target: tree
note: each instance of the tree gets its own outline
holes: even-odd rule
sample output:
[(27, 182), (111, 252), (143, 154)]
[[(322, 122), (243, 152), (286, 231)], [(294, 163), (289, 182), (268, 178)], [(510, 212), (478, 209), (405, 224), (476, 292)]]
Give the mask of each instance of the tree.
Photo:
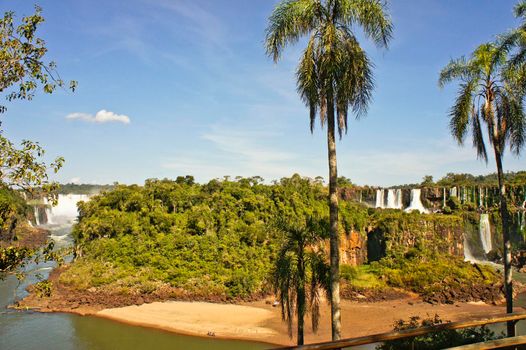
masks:
[[(41, 7), (35, 6), (35, 12), (32, 16), (23, 17), (20, 24), (15, 27), (15, 16), (13, 12), (6, 12), (0, 20), (0, 67), (1, 71), (0, 80), (0, 93), (6, 94), (7, 100), (22, 99), (32, 99), (40, 85), (44, 93), (52, 93), (58, 87), (64, 87), (65, 83), (58, 73), (54, 62), (45, 62), (44, 57), (47, 52), (44, 40), (36, 35), (37, 30), (44, 21)], [(73, 92), (77, 85), (77, 81), (69, 81), (69, 87)], [(0, 113), (6, 110), (5, 106), (0, 105)], [(15, 87), (12, 91), (8, 90)]]
[(298, 92), (310, 111), (310, 127), (312, 133), (316, 117), (320, 119), (322, 127), (327, 123), (327, 134), (329, 174), (330, 238), (331, 288), (331, 297), (332, 340), (338, 340), (341, 336), (340, 296), (339, 291), (339, 245), (338, 222), (337, 170), (335, 134), (336, 121), (340, 139), (343, 132), (347, 132), (349, 108), (358, 117), (366, 112), (373, 88), (372, 64), (366, 53), (361, 47), (354, 32), (355, 26), (360, 26), (365, 34), (369, 38), (379, 47), (387, 47), (392, 31), (392, 27), (385, 4), (379, 0), (283, 0), (277, 5), (269, 18), (269, 22), (266, 32), (266, 52), (277, 63), (286, 45), (296, 43), (302, 36), (308, 36), (308, 42), (299, 63), (296, 74)]
[(307, 312), (311, 311), (312, 327), (315, 332), (318, 328), (319, 314), (319, 289), (329, 292), (328, 275), (329, 269), (325, 261), (323, 251), (316, 246), (324, 236), (328, 226), (326, 222), (307, 218), (304, 223), (280, 222), (277, 227), (284, 235), (284, 241), (278, 254), (273, 272), (273, 283), (274, 289), (281, 306), (282, 317), (288, 324), (289, 337), (292, 337), (292, 324), (294, 312), (297, 316), (297, 345), (304, 345), (304, 318)]
[(37, 143), (26, 140), (22, 141), (22, 148), (18, 149), (6, 138), (0, 135), (0, 186), (16, 189), (20, 189), (33, 194), (36, 192), (51, 193), (55, 191), (59, 186), (55, 183), (49, 181), (48, 176), (49, 169), (55, 173), (61, 168), (64, 161), (63, 157), (59, 157), (48, 166), (40, 160), (46, 151)]
[[(502, 220), (502, 226), (504, 246), (504, 280), (507, 309), (508, 314), (513, 312), (511, 257), (511, 248), (509, 224), (509, 217), (506, 200), (506, 189), (504, 181), (503, 164), (503, 155), (507, 144), (513, 153), (519, 154), (524, 144), (526, 131), (526, 123), (522, 101), (524, 94), (523, 89), (517, 88), (517, 81), (512, 74), (504, 69), (506, 62), (506, 53), (498, 50), (495, 44), (487, 43), (478, 47), (469, 58), (462, 57), (451, 61), (440, 73), (439, 86), (458, 80), (460, 86), (456, 100), (449, 113), (451, 135), (462, 145), (468, 133), (471, 133), (473, 145), (477, 153), (477, 157), (487, 162), (488, 158), (483, 130), (486, 129), (488, 140), (494, 151), (500, 195), (500, 213)], [(513, 336), (515, 332), (513, 323), (508, 323), (508, 335)]]
[[(5, 94), (6, 100), (23, 99), (31, 100), (39, 88), (46, 93), (52, 93), (58, 88), (63, 88), (66, 84), (61, 78), (56, 69), (56, 63), (44, 61), (47, 50), (45, 41), (37, 35), (37, 30), (44, 21), (41, 8), (35, 5), (35, 13), (30, 16), (23, 17), (19, 25), (15, 24), (15, 14), (7, 11), (0, 20), (0, 67), (1, 71), (0, 80), (0, 94)], [(57, 184), (48, 181), (48, 171), (50, 167), (56, 173), (63, 164), (64, 159), (59, 157), (48, 166), (40, 160), (44, 153), (44, 149), (37, 143), (26, 140), (22, 141), (21, 149), (17, 149), (8, 139), (0, 134), (0, 186), (20, 189), (31, 192), (37, 188), (47, 194), (58, 188)], [(77, 85), (76, 81), (69, 81), (69, 87), (73, 92)], [(0, 105), (0, 113), (5, 112), (6, 106)]]

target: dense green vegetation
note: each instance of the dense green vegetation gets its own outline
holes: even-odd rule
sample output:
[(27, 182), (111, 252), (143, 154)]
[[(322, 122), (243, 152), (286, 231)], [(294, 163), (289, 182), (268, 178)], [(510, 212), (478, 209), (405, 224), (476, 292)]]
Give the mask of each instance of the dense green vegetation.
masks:
[[(243, 178), (236, 181), (223, 181), (213, 180), (201, 186), (190, 180), (148, 180), (144, 186), (116, 186), (113, 190), (94, 197), (80, 206), (80, 220), (73, 231), (77, 246), (77, 260), (61, 277), (62, 282), (81, 289), (96, 287), (120, 293), (148, 293), (165, 286), (176, 289), (182, 294), (205, 298), (247, 298), (270, 292), (270, 276), (284, 239), (283, 230), (275, 230), (276, 221), (301, 222), (312, 216), (328, 219), (327, 190), (320, 182), (294, 175), (269, 185), (264, 184), (257, 178)], [(429, 292), (447, 276), (468, 283), (484, 283), (495, 281), (490, 271), (485, 271), (483, 278), (475, 268), (450, 254), (463, 254), (453, 248), (462, 238), (464, 223), (459, 215), (423, 215), (392, 210), (375, 210), (356, 203), (341, 201), (339, 228), (342, 241), (351, 232), (376, 243), (374, 259), (376, 263), (355, 268), (345, 266), (341, 272), (351, 288), (385, 288), (390, 286), (407, 288), (422, 293)], [(430, 273), (437, 260), (442, 260), (436, 273)], [(327, 241), (322, 241), (320, 249), (328, 252)]]
[(19, 221), (27, 222), (27, 217), (30, 211), (29, 207), (19, 193), (16, 192), (7, 188), (0, 188), (0, 241), (6, 241), (14, 239), (14, 235), (15, 229)]
[(325, 203), (326, 191), (320, 184), (313, 184), (308, 180), (295, 176), (277, 184), (268, 186), (259, 183), (258, 178), (242, 179), (237, 182), (213, 180), (206, 185), (198, 185), (190, 181), (148, 180), (144, 187), (119, 185), (112, 191), (94, 198), (80, 207), (80, 220), (73, 233), (82, 255), (69, 271), (63, 276), (63, 280), (83, 287), (109, 285), (122, 291), (130, 291), (135, 287), (148, 285), (153, 288), (160, 283), (167, 283), (174, 287), (183, 289), (194, 295), (232, 297), (247, 297), (256, 292), (266, 290), (267, 279), (277, 248), (277, 238), (270, 226), (275, 218), (299, 218), (314, 214), (325, 215), (327, 210)]
[[(484, 186), (488, 187), (490, 186), (494, 187), (498, 186), (498, 181), (496, 173), (485, 175), (480, 175), (476, 176), (471, 174), (463, 173), (455, 174), (457, 173), (448, 173), (435, 183), (431, 182), (431, 185), (451, 187), (452, 186)], [(505, 181), (508, 186), (526, 186), (526, 171), (519, 171), (517, 172), (507, 172), (503, 174)]]

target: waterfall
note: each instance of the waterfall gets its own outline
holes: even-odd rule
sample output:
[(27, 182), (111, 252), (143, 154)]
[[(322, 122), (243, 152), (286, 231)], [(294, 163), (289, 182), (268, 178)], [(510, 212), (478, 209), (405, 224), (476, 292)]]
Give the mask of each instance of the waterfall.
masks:
[(402, 207), (402, 193), (401, 189), (390, 189), (388, 190), (387, 201), (387, 208), (396, 209), (401, 209)]
[(464, 261), (474, 262), (478, 262), (479, 260), (474, 257), (473, 253), (472, 253), (469, 245), (468, 240), (466, 237), (466, 233), (464, 236)]
[[(89, 200), (89, 195), (71, 194), (64, 195), (60, 194), (58, 196), (57, 204), (53, 206), (52, 203), (47, 200), (47, 198), (43, 198), (44, 208), (38, 206), (34, 208), (35, 218), (35, 222), (37, 226), (45, 224), (53, 225), (58, 224), (72, 224), (78, 217), (77, 203), (81, 201), (85, 201)], [(46, 221), (41, 222), (40, 217), (41, 210), (45, 212)]]
[(483, 191), (482, 187), (479, 187), (479, 207), (483, 207)]
[(51, 224), (71, 223), (77, 219), (78, 215), (77, 203), (81, 201), (85, 201), (89, 200), (89, 195), (69, 194), (66, 195), (59, 195), (57, 205), (46, 209), (46, 212), (49, 208), (48, 219), (48, 223)]
[(382, 189), (378, 189), (376, 192), (376, 203), (375, 207), (378, 208), (383, 208), (385, 207), (384, 202), (385, 204), (384, 195), (384, 190)]
[(454, 187), (450, 188), (450, 197), (456, 197), (458, 196), (457, 187)]
[(34, 210), (35, 222), (38, 227), (40, 224), (40, 217), (38, 207), (34, 207)]
[(45, 210), (45, 212), (47, 220), (46, 224), (54, 224), (54, 222), (52, 218), (52, 209), (50, 207), (46, 207)]
[(487, 213), (483, 213), (480, 217), (479, 231), (483, 249), (486, 254), (492, 250), (491, 229), (489, 218), (489, 216)]
[(443, 209), (446, 205), (446, 188), (443, 188)]
[(427, 213), (429, 212), (423, 205), (421, 201), (421, 190), (419, 189), (412, 189), (411, 192), (411, 201), (409, 207), (407, 207), (404, 211), (406, 212), (410, 212), (414, 210), (416, 210), (420, 212), (421, 213)]

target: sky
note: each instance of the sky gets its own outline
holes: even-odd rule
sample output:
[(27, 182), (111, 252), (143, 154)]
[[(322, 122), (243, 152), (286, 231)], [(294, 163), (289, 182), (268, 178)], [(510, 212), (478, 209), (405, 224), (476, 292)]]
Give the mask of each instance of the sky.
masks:
[[(51, 95), (37, 94), (33, 100), (6, 103), (8, 110), (2, 117), (3, 135), (17, 142), (26, 139), (37, 141), (45, 148), (48, 161), (59, 155), (66, 159), (65, 165), (53, 179), (65, 183), (142, 183), (149, 178), (170, 178), (190, 174), (200, 183), (225, 176), (262, 176), (267, 182), (297, 173), (310, 177), (321, 176), (328, 180), (326, 131), (318, 125), (310, 134), (308, 111), (296, 93), (295, 70), (305, 41), (286, 49), (280, 62), (276, 64), (266, 55), (263, 45), (268, 18), (278, 0), (78, 0), (72, 1), (40, 0), (46, 21), (39, 31), (48, 48), (47, 58), (56, 62), (62, 79), (79, 81), (76, 92), (58, 91)], [(387, 50), (377, 48), (360, 34), (361, 43), (375, 64), (374, 74), (376, 86), (368, 113), (358, 121), (351, 117), (348, 134), (337, 142), (338, 172), (358, 184), (386, 186), (420, 182), (425, 174), (437, 179), (449, 172), (487, 174), (495, 171), (494, 159), (490, 158), (488, 164), (478, 160), (469, 140), (462, 148), (449, 136), (448, 111), (454, 99), (457, 86), (437, 87), (438, 74), (451, 58), (467, 55), (480, 44), (518, 25), (512, 11), (515, 0), (390, 0), (389, 10), (394, 26), (394, 36)], [(0, 11), (15, 11), (18, 18), (32, 13), (35, 2), (2, 0)], [(505, 171), (526, 170), (526, 156), (516, 157), (508, 152), (504, 159)]]

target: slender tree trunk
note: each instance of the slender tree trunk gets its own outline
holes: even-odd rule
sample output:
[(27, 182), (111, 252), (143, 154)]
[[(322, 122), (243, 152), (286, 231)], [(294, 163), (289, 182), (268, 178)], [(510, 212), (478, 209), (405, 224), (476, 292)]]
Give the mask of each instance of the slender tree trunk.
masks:
[[(500, 213), (502, 221), (503, 243), (504, 265), (504, 283), (507, 313), (513, 313), (513, 300), (512, 277), (511, 254), (511, 245), (509, 227), (509, 222), (506, 197), (506, 190), (503, 177), (502, 154), (496, 145), (494, 148), (497, 166), (497, 171), (499, 187), (500, 205)], [(507, 323), (507, 334), (509, 338), (515, 336), (515, 323), (512, 321)]]
[(335, 138), (335, 114), (332, 96), (327, 101), (327, 123), (328, 149), (329, 171), (329, 197), (330, 219), (330, 277), (331, 299), (332, 340), (339, 340), (341, 337), (341, 326), (339, 276), (339, 243), (338, 220), (337, 173), (336, 145)]
[(304, 318), (306, 310), (306, 303), (305, 280), (305, 266), (303, 250), (304, 249), (303, 245), (300, 245), (300, 250), (298, 253), (298, 273), (300, 278), (297, 294), (297, 318), (298, 316), (297, 325), (297, 345), (304, 345)]

